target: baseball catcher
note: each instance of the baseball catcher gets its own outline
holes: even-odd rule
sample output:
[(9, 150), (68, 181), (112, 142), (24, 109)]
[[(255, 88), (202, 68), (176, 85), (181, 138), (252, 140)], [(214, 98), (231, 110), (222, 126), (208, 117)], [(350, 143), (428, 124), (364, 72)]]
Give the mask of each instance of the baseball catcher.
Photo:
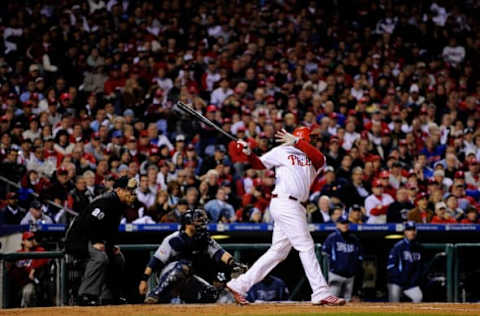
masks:
[(215, 241), (210, 236), (207, 230), (208, 217), (203, 209), (187, 210), (182, 216), (180, 230), (171, 234), (164, 239), (149, 262), (139, 285), (139, 291), (141, 295), (146, 294), (148, 287), (147, 282), (153, 272), (160, 271), (157, 286), (149, 291), (145, 300), (146, 304), (163, 303), (168, 303), (173, 299), (179, 298), (184, 303), (212, 303), (216, 302), (219, 294), (216, 288), (196, 274), (198, 267), (199, 258), (206, 255), (217, 263), (223, 266), (232, 273), (245, 273), (248, 266), (238, 262)]

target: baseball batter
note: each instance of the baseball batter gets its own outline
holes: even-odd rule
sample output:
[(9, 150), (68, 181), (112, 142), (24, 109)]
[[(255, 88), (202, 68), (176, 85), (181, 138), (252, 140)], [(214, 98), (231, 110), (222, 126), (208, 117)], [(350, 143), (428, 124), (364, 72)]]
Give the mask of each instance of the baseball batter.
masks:
[(310, 186), (325, 164), (325, 159), (322, 153), (310, 144), (310, 130), (305, 127), (299, 127), (291, 134), (283, 130), (276, 133), (277, 140), (281, 145), (274, 148), (259, 158), (252, 153), (246, 142), (238, 140), (239, 146), (247, 156), (252, 167), (256, 169), (275, 169), (276, 183), (270, 204), (270, 211), (274, 221), (272, 244), (268, 251), (258, 259), (246, 273), (228, 282), (227, 286), (232, 293), (237, 303), (244, 305), (248, 303), (245, 296), (250, 287), (262, 280), (272, 269), (287, 257), (292, 247), (298, 251), (304, 269), (312, 290), (311, 302), (315, 305), (344, 305), (346, 300), (333, 296), (330, 292), (325, 279), (322, 274), (315, 252), (313, 240), (309, 232), (305, 207), (301, 204), (308, 199)]

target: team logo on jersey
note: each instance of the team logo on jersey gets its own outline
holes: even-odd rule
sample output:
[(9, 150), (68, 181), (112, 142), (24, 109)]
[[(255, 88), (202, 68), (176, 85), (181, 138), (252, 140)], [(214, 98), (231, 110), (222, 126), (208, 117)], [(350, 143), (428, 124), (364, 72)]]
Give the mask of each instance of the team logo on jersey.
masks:
[(311, 160), (307, 157), (299, 157), (295, 155), (292, 154), (287, 157), (291, 162), (293, 166), (297, 165), (302, 167), (307, 166), (311, 166), (312, 164)]
[(405, 261), (411, 262), (418, 261), (421, 259), (421, 254), (417, 252), (411, 252), (406, 250), (404, 251), (403, 252), (403, 256)]

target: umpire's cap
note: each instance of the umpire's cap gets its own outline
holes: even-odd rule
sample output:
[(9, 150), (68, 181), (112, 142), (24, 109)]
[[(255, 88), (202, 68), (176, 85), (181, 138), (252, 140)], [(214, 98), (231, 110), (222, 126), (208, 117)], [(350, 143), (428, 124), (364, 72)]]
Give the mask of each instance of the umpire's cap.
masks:
[(416, 230), (416, 223), (413, 221), (409, 221), (405, 223), (405, 226), (404, 230)]
[(114, 184), (114, 188), (118, 188), (127, 189), (132, 191), (136, 189), (137, 187), (137, 182), (135, 178), (129, 178), (125, 176), (116, 180), (116, 181)]

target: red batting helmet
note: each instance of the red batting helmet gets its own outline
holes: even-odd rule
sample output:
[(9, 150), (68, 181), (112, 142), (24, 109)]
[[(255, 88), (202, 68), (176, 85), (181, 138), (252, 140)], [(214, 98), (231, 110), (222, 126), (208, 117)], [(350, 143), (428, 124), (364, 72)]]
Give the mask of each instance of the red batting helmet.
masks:
[(308, 142), (310, 142), (310, 134), (311, 132), (309, 128), (303, 126), (299, 126), (301, 127), (297, 127), (293, 132), (293, 135), (299, 138)]

